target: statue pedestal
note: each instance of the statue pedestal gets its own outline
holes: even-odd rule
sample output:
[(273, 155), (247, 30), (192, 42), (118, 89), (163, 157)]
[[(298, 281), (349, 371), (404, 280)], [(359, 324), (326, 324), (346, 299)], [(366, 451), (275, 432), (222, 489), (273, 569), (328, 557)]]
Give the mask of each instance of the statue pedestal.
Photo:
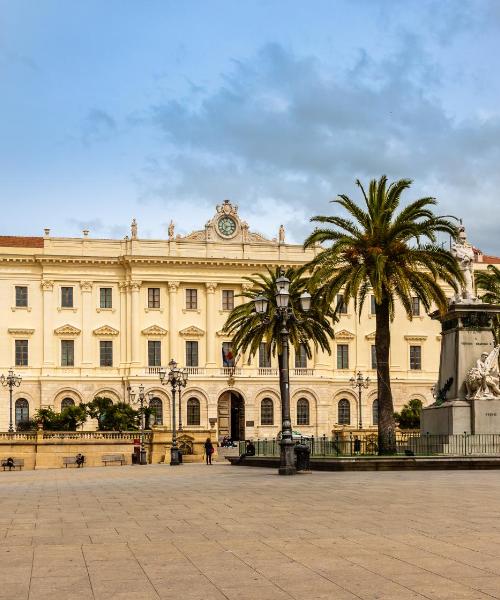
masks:
[(490, 398), (473, 399), (470, 401), (471, 405), (472, 431), (477, 434), (496, 434), (500, 433), (500, 398), (495, 398)]
[(444, 317), (435, 312), (431, 317), (442, 321), (442, 333), (439, 378), (436, 391), (439, 403), (439, 393), (448, 383), (446, 397), (443, 402), (422, 409), (421, 428), (422, 433), (446, 435), (469, 433), (500, 433), (500, 398), (469, 399), (465, 382), (469, 370), (475, 366), (482, 353), (490, 353), (494, 348), (494, 341), (492, 331), (492, 317), (500, 312), (500, 305), (484, 304), (476, 301), (452, 303)]
[(454, 400), (456, 401), (446, 402), (438, 406), (434, 405), (423, 409), (421, 417), (421, 432), (426, 434), (437, 435), (451, 435), (467, 433), (471, 434), (471, 406), (469, 402), (460, 400)]

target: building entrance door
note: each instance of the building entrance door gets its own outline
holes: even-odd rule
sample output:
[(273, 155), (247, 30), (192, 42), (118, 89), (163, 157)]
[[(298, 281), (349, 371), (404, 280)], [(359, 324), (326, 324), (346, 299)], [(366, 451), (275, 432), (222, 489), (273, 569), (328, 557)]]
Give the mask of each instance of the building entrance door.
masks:
[(220, 396), (218, 402), (218, 436), (220, 441), (226, 436), (231, 437), (234, 441), (245, 440), (245, 407), (243, 398), (238, 392), (227, 391)]

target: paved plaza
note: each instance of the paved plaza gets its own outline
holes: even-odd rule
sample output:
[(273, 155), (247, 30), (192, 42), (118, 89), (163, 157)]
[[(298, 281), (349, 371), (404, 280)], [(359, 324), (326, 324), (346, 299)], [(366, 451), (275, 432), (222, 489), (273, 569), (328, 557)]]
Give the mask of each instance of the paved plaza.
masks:
[(233, 600), (330, 599), (334, 600), (479, 599), (500, 598), (500, 473), (495, 471), (426, 472), (312, 473), (285, 479), (266, 469), (194, 464), (173, 468), (162, 465), (14, 472), (0, 472), (0, 599), (133, 599)]

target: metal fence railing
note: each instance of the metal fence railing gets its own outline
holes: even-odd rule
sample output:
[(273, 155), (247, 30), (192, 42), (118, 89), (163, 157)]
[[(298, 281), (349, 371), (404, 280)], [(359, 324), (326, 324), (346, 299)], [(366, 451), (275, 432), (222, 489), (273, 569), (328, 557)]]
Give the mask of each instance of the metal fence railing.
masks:
[[(500, 434), (470, 434), (438, 435), (415, 433), (398, 434), (396, 441), (396, 454), (402, 456), (491, 456), (500, 455)], [(302, 443), (309, 447), (311, 457), (338, 457), (371, 456), (378, 455), (378, 437), (375, 433), (364, 437), (351, 436), (347, 438), (320, 436), (303, 437), (294, 439), (294, 443)], [(280, 450), (280, 440), (273, 438), (267, 439), (252, 439), (256, 456), (279, 456)], [(239, 444), (239, 452), (244, 454), (246, 442), (242, 441)]]

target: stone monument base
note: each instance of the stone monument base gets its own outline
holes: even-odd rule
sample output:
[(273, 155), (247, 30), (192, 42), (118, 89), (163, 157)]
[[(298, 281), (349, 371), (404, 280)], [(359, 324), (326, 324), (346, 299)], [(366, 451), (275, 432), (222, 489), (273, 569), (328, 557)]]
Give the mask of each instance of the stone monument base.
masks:
[(424, 434), (439, 435), (451, 435), (467, 433), (468, 434), (472, 433), (471, 406), (469, 402), (462, 400), (446, 401), (438, 406), (434, 405), (424, 408), (421, 415), (421, 431)]
[(472, 433), (479, 434), (496, 434), (500, 433), (500, 398), (482, 398), (471, 400), (471, 409)]

